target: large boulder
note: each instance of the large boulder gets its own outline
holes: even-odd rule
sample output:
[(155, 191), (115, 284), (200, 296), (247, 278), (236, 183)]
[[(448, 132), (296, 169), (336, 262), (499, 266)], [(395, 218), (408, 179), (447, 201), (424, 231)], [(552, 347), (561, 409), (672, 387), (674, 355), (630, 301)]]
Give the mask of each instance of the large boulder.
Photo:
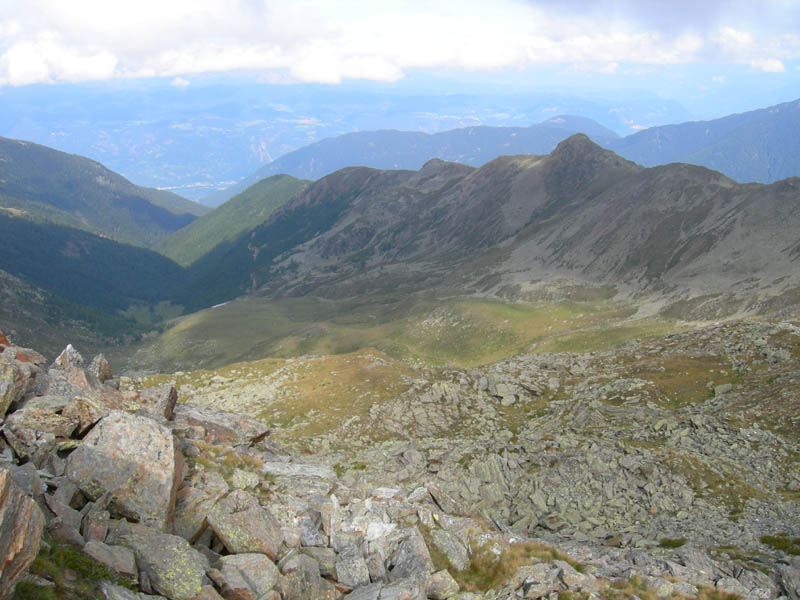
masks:
[(183, 458), (169, 430), (151, 419), (114, 410), (99, 422), (88, 434), (81, 445), (67, 458), (66, 475), (92, 500), (109, 491), (113, 497), (112, 508), (124, 516), (163, 531), (171, 531), (177, 487), (182, 479)]
[(24, 573), (37, 554), (44, 525), (44, 516), (34, 500), (28, 496), (14, 483), (10, 471), (6, 469), (0, 469), (0, 600), (5, 600), (10, 597), (16, 582)]

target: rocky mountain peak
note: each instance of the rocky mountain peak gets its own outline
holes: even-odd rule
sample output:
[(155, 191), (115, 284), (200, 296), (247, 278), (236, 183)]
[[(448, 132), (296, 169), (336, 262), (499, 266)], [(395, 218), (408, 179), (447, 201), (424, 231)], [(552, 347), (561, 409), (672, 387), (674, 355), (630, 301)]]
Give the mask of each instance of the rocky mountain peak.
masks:
[(559, 143), (550, 155), (550, 161), (571, 165), (582, 163), (593, 163), (597, 165), (611, 165), (620, 166), (624, 164), (631, 165), (635, 164), (623, 159), (612, 151), (603, 148), (594, 142), (586, 135), (582, 133), (577, 133)]

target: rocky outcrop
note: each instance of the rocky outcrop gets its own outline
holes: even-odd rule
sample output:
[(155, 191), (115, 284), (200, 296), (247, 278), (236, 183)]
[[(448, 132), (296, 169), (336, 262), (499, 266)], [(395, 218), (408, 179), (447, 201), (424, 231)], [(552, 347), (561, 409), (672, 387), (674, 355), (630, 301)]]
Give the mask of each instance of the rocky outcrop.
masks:
[(0, 600), (5, 600), (11, 596), (14, 586), (36, 556), (44, 526), (44, 516), (34, 500), (25, 494), (15, 483), (10, 470), (0, 467)]

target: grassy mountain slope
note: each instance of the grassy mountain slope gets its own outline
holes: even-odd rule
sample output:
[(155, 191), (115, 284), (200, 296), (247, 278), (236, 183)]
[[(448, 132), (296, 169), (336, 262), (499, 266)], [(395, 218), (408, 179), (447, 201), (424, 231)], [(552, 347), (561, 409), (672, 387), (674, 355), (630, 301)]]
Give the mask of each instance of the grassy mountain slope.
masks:
[(316, 297), (266, 298), (251, 296), (181, 317), (171, 322), (162, 334), (145, 340), (127, 358), (127, 367), (133, 371), (164, 372), (218, 367), (236, 362), (269, 356), (278, 357), (338, 355), (370, 348), (413, 364), (474, 366), (523, 352), (584, 351), (605, 349), (631, 339), (649, 337), (678, 329), (682, 326), (671, 319), (631, 318), (636, 311), (634, 305), (608, 302), (602, 299), (550, 302), (514, 302), (478, 297), (433, 298), (423, 294), (408, 294), (399, 292), (361, 298), (329, 299)]
[(676, 162), (683, 162), (700, 165), (719, 171), (739, 182), (772, 182), (800, 174), (800, 99), (767, 108), (729, 116), (711, 121), (693, 122), (651, 128), (611, 142), (607, 146), (627, 158), (647, 166), (652, 166)]
[(169, 191), (138, 186), (142, 194), (150, 203), (161, 207), (177, 215), (187, 214), (199, 217), (208, 213), (212, 210), (211, 208), (188, 199)]
[(170, 193), (137, 186), (92, 160), (23, 141), (0, 138), (0, 206), (24, 211), (30, 218), (47, 220), (133, 244), (146, 246), (193, 221), (196, 214), (203, 214), (204, 208)]
[(23, 279), (72, 303), (94, 308), (112, 314), (137, 304), (150, 305), (169, 298), (186, 280), (185, 271), (170, 260), (152, 251), (120, 243), (79, 230), (57, 225), (34, 222), (0, 213), (0, 268), (14, 276)]
[(476, 166), (482, 165), (500, 155), (517, 154), (542, 154), (550, 152), (561, 140), (576, 132), (586, 133), (599, 143), (609, 143), (617, 138), (616, 134), (590, 119), (564, 115), (527, 127), (498, 127), (480, 126), (456, 129), (434, 134), (418, 132), (389, 130), (357, 132), (326, 139), (289, 153), (264, 166), (235, 186), (213, 196), (214, 203), (221, 202), (255, 182), (270, 175), (284, 173), (313, 181), (340, 169), (351, 166), (365, 166), (381, 169), (418, 169), (427, 161), (434, 158)]
[(241, 234), (263, 223), (274, 211), (285, 203), (307, 183), (287, 175), (275, 175), (258, 182), (211, 212), (199, 218), (188, 225), (164, 238), (155, 245), (154, 249), (178, 263), (186, 267), (221, 243), (234, 241)]

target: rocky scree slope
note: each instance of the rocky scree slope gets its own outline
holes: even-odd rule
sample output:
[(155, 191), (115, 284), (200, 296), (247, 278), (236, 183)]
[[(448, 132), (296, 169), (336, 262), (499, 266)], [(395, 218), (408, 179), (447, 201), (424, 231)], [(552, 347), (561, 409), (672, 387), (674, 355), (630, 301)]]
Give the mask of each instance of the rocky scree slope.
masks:
[[(444, 598), (477, 599), (546, 598), (800, 598), (800, 591), (797, 417), (800, 321), (790, 320), (733, 322), (589, 355), (561, 354), (518, 357), (479, 369), (419, 370), (404, 391), (372, 407), (365, 418), (338, 420), (326, 434), (295, 440), (251, 416), (235, 413), (237, 403), (209, 401), (214, 388), (225, 399), (224, 380), (211, 380), (211, 389), (180, 392), (171, 385), (139, 389), (128, 380), (119, 389), (101, 356), (86, 366), (78, 353), (69, 346), (48, 369), (37, 353), (2, 343), (5, 467), (39, 505), (50, 544), (69, 542), (112, 569), (138, 591), (132, 592), (106, 580), (98, 584), (105, 598)], [(65, 585), (36, 574), (19, 585)], [(324, 405), (305, 417), (325, 419)], [(268, 407), (270, 399), (247, 398)]]
[(218, 303), (250, 290), (269, 295), (318, 295), (340, 297), (394, 290), (432, 290), (523, 297), (534, 296), (543, 285), (562, 280), (571, 285), (611, 284), (624, 296), (648, 294), (675, 302), (714, 294), (723, 311), (754, 310), (765, 300), (784, 305), (796, 304), (800, 287), (796, 266), (799, 245), (800, 189), (795, 178), (768, 185), (742, 185), (704, 168), (678, 164), (645, 169), (597, 146), (584, 135), (575, 135), (564, 141), (548, 156), (506, 156), (477, 169), (433, 159), (418, 171), (381, 171), (364, 168), (346, 168), (313, 183), (237, 244), (210, 253), (195, 264), (194, 281), (184, 302)]

